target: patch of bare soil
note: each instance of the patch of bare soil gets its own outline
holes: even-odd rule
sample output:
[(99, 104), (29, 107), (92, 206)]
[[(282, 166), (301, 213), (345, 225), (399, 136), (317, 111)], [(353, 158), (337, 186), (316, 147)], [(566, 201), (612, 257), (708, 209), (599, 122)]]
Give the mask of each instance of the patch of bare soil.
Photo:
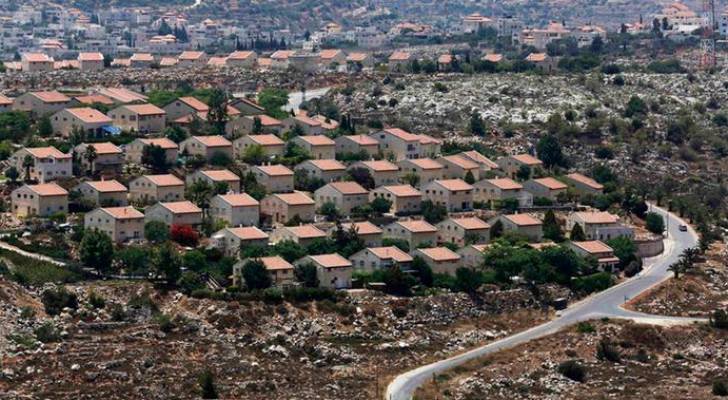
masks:
[[(672, 327), (666, 328), (642, 325), (627, 322), (593, 321), (555, 334), (472, 362), (435, 378), (417, 392), (416, 399), (505, 399), (711, 399), (713, 381), (728, 379), (728, 346), (728, 332), (701, 326)], [(574, 360), (584, 373), (583, 383), (573, 380), (559, 372), (559, 365)], [(612, 361), (596, 356), (599, 343), (608, 343)]]
[(677, 279), (670, 279), (648, 292), (634, 299), (628, 303), (628, 308), (638, 311), (654, 314), (678, 316), (707, 316), (716, 309), (728, 307), (728, 252), (723, 244), (714, 244), (706, 254), (703, 262), (698, 263), (693, 270)]
[[(37, 343), (38, 349), (24, 349), (19, 345), (4, 358), (0, 375), (0, 399), (36, 398), (55, 399), (190, 399), (199, 397), (198, 377), (206, 368), (213, 372), (220, 398), (261, 399), (373, 399), (381, 392), (391, 376), (413, 367), (460, 352), (541, 322), (547, 318), (529, 291), (519, 290), (485, 293), (474, 299), (462, 294), (449, 294), (407, 299), (364, 293), (336, 303), (326, 301), (296, 305), (255, 302), (224, 302), (190, 298), (177, 293), (158, 293), (147, 284), (110, 282), (67, 286), (79, 295), (80, 309), (51, 318), (36, 317), (35, 327), (43, 321), (52, 321), (64, 338), (58, 343)], [(89, 307), (88, 296), (92, 291), (106, 299), (106, 306), (98, 311)], [(125, 316), (124, 321), (114, 321), (111, 314), (115, 304), (122, 306)], [(159, 318), (160, 313), (170, 317), (169, 322)]]

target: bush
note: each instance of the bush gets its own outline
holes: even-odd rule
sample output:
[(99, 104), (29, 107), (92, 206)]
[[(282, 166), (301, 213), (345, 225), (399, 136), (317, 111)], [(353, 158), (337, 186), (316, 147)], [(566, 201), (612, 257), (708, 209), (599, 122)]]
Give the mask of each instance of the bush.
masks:
[(52, 343), (57, 342), (61, 340), (60, 334), (54, 325), (49, 321), (44, 323), (35, 329), (34, 332), (37, 340), (43, 343)]
[(723, 310), (719, 309), (714, 311), (711, 317), (709, 322), (712, 327), (719, 329), (728, 329), (728, 313)]
[(13, 265), (13, 269), (10, 278), (23, 285), (42, 286), (47, 283), (67, 283), (79, 280), (80, 273), (70, 267), (60, 267), (54, 264), (24, 256), (20, 254), (6, 250), (0, 248), (0, 257), (8, 260)]
[(613, 276), (607, 272), (601, 272), (593, 274), (572, 279), (572, 287), (575, 291), (586, 294), (602, 291), (610, 287), (614, 283)]
[(276, 288), (268, 288), (263, 290), (263, 301), (267, 303), (274, 304), (280, 304), (283, 300), (283, 295), (280, 289)]
[(76, 309), (78, 306), (78, 301), (76, 295), (67, 291), (64, 287), (60, 286), (52, 289), (46, 289), (41, 296), (41, 300), (44, 306), (46, 313), (50, 315), (57, 315), (61, 313), (64, 308)]
[(664, 218), (660, 214), (653, 212), (648, 212), (645, 217), (646, 227), (651, 233), (662, 235), (665, 229), (665, 225)]
[(564, 376), (574, 381), (580, 382), (584, 382), (586, 377), (586, 373), (585, 369), (578, 361), (574, 360), (571, 360), (560, 363), (557, 368), (557, 371)]
[(159, 314), (155, 317), (155, 321), (159, 326), (160, 331), (167, 333), (171, 332), (173, 330), (175, 326), (170, 316), (166, 314)]
[(712, 387), (712, 394), (716, 396), (722, 396), (720, 397), (728, 396), (728, 385), (725, 381), (721, 380), (717, 380), (713, 382)]
[(579, 322), (577, 325), (577, 331), (580, 333), (593, 333), (596, 331), (594, 327), (594, 326), (587, 322)]
[(172, 240), (178, 243), (183, 246), (195, 247), (197, 244), (199, 239), (199, 235), (191, 226), (187, 225), (172, 225), (170, 232), (170, 236)]
[(604, 361), (604, 360), (616, 363), (620, 363), (621, 357), (619, 351), (607, 340), (604, 339), (597, 343), (596, 351), (596, 355), (598, 359)]
[(97, 292), (92, 291), (89, 295), (88, 300), (89, 305), (95, 309), (101, 309), (105, 307), (105, 299), (101, 296), (96, 293)]
[(112, 321), (119, 322), (126, 320), (127, 316), (126, 311), (125, 311), (123, 306), (119, 304), (115, 303), (114, 303), (109, 306), (108, 310)]
[(296, 287), (283, 290), (283, 296), (286, 301), (297, 303), (299, 302), (318, 301), (327, 300), (335, 302), (337, 299), (336, 292), (331, 289), (323, 288)]

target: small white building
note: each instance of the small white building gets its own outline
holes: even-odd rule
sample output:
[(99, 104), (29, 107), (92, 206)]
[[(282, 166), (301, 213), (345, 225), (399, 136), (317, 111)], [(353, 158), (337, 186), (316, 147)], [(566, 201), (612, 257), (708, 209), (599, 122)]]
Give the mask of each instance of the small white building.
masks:
[(132, 207), (126, 207), (98, 208), (84, 215), (84, 229), (89, 230), (98, 230), (107, 234), (115, 243), (122, 243), (131, 239), (143, 239), (145, 218), (144, 214)]
[(260, 204), (256, 199), (245, 193), (237, 194), (226, 194), (214, 196), (210, 201), (209, 215), (215, 220), (220, 220), (224, 221), (230, 226), (253, 226), (259, 224), (260, 212)]

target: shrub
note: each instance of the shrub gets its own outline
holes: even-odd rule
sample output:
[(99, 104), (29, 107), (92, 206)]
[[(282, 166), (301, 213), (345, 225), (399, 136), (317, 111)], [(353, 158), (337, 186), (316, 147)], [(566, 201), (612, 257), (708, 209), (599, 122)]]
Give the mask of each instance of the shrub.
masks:
[(67, 291), (64, 287), (60, 286), (52, 289), (46, 289), (41, 296), (41, 300), (44, 306), (46, 312), (50, 315), (59, 315), (63, 309), (66, 308), (76, 309), (78, 306), (78, 301), (76, 295)]
[(579, 322), (577, 325), (577, 331), (580, 333), (593, 333), (596, 331), (594, 327), (594, 326), (587, 322)]
[(172, 225), (170, 232), (170, 236), (172, 240), (184, 246), (195, 247), (197, 244), (199, 239), (199, 235), (191, 226), (187, 225)]
[(57, 342), (61, 340), (60, 334), (54, 325), (49, 321), (44, 323), (35, 329), (34, 332), (37, 340), (43, 343), (52, 343)]
[(712, 394), (718, 396), (725, 397), (723, 396), (728, 396), (728, 385), (725, 381), (721, 380), (717, 380), (713, 382), (712, 387)]
[(604, 339), (597, 343), (596, 350), (596, 355), (598, 359), (604, 361), (604, 360), (609, 361), (616, 363), (620, 362), (621, 358), (618, 350), (608, 341)]
[(648, 212), (646, 215), (646, 228), (651, 232), (655, 234), (662, 234), (665, 229), (665, 225), (664, 218), (660, 214), (653, 212)]
[(172, 330), (175, 326), (170, 316), (166, 314), (159, 314), (155, 317), (155, 321), (159, 326), (160, 331), (167, 333), (171, 332)]
[(92, 291), (89, 295), (88, 300), (89, 305), (95, 309), (101, 309), (105, 307), (105, 299), (101, 296), (96, 293), (97, 292)]
[(399, 318), (403, 318), (407, 316), (408, 312), (407, 308), (403, 306), (396, 306), (392, 308), (392, 312), (395, 317)]
[(20, 318), (25, 320), (34, 319), (36, 314), (34, 309), (29, 306), (25, 306), (21, 308), (21, 311)]
[(263, 301), (267, 303), (276, 304), (280, 304), (283, 300), (283, 295), (280, 289), (276, 288), (268, 288), (263, 291)]
[(719, 309), (715, 310), (710, 318), (710, 326), (719, 329), (728, 329), (728, 313), (723, 310)]
[(218, 397), (214, 382), (214, 378), (210, 370), (205, 370), (201, 375), (199, 379), (199, 383), (201, 391), (201, 397), (204, 399), (217, 399)]
[(569, 360), (558, 364), (557, 371), (564, 376), (574, 381), (580, 382), (584, 382), (586, 377), (586, 373), (585, 369), (578, 361), (574, 360)]
[(123, 306), (117, 303), (114, 303), (109, 306), (108, 310), (112, 321), (119, 322), (126, 320), (127, 316), (126, 312)]

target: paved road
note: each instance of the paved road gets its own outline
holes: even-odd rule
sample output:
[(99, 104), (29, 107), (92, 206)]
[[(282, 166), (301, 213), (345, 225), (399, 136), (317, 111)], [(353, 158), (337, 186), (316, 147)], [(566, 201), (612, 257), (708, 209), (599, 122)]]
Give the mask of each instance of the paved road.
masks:
[(525, 343), (529, 341), (549, 335), (577, 322), (605, 317), (628, 319), (635, 321), (665, 325), (690, 323), (698, 319), (674, 317), (663, 317), (626, 310), (621, 307), (626, 301), (669, 278), (672, 274), (667, 269), (669, 265), (676, 261), (684, 249), (697, 246), (698, 236), (692, 228), (685, 232), (679, 232), (679, 224), (686, 224), (675, 215), (653, 206), (653, 211), (663, 214), (668, 222), (668, 236), (665, 241), (665, 251), (661, 255), (645, 260), (645, 269), (637, 276), (621, 284), (572, 305), (551, 321), (462, 354), (411, 370), (396, 377), (388, 386), (385, 395), (387, 400), (409, 400), (416, 389), (426, 381), (436, 375), (477, 358)]

